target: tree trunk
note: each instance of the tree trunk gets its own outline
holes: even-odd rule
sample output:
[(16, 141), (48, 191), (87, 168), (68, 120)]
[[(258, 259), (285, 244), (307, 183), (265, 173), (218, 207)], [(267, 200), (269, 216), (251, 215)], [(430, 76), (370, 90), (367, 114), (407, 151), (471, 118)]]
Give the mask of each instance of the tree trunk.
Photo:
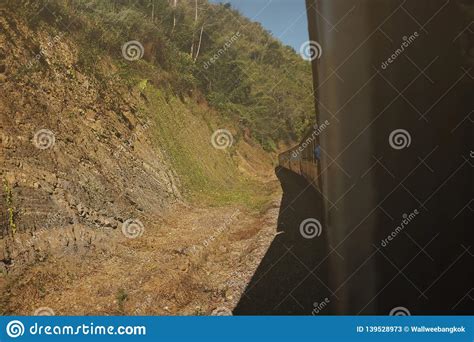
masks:
[(176, 12), (177, 4), (178, 0), (173, 0), (173, 9), (174, 7), (173, 14), (173, 25), (171, 33), (172, 35), (174, 31), (176, 26)]
[(201, 29), (200, 35), (199, 42), (195, 58), (194, 57), (194, 61), (195, 63), (197, 59), (200, 51), (202, 39), (204, 24), (201, 28)]
[(195, 16), (193, 30), (192, 40), (191, 51), (191, 58), (193, 58), (194, 50), (194, 46), (195, 30), (197, 25), (198, 17), (198, 0), (195, 0)]

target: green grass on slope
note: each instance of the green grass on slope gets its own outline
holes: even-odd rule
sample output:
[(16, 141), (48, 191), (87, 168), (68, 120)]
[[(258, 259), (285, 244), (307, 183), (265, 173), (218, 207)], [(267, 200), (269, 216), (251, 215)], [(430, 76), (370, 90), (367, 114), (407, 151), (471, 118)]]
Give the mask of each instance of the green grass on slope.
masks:
[[(235, 145), (225, 150), (220, 150), (213, 147), (211, 143), (211, 137), (213, 132), (212, 123), (206, 122), (204, 108), (192, 102), (184, 103), (178, 98), (173, 96), (165, 96), (155, 87), (147, 85), (143, 92), (149, 100), (147, 110), (153, 125), (152, 137), (157, 146), (165, 152), (170, 159), (175, 170), (179, 176), (182, 184), (182, 189), (188, 199), (199, 204), (214, 206), (222, 206), (232, 204), (243, 205), (252, 209), (259, 209), (268, 202), (270, 190), (265, 188), (263, 184), (245, 178), (238, 172), (236, 163), (232, 158), (232, 154), (235, 150)], [(226, 128), (232, 131), (230, 127), (215, 127), (213, 129)]]

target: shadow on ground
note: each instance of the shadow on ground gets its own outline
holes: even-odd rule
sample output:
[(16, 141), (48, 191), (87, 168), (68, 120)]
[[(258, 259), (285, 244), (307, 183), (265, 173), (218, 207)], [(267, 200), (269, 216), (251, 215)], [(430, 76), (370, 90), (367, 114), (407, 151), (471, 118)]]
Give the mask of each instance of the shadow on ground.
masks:
[(283, 192), (278, 220), (277, 234), (242, 296), (233, 313), (235, 315), (293, 315), (330, 314), (333, 299), (327, 287), (328, 281), (328, 269), (326, 233), (323, 228), (321, 235), (310, 239), (302, 236), (300, 232), (300, 223), (307, 218), (313, 218), (321, 220), (322, 202), (321, 195), (300, 176), (286, 169), (277, 167), (275, 172), (281, 184)]

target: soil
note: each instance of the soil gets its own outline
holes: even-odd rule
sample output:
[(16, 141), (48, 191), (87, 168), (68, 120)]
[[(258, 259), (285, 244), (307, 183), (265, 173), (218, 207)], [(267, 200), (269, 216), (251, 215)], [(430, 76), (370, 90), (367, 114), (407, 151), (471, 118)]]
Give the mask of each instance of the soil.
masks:
[[(268, 185), (275, 188), (275, 200), (260, 214), (252, 213), (244, 209), (230, 206), (222, 208), (200, 208), (178, 203), (160, 222), (144, 226), (143, 234), (136, 238), (126, 238), (119, 229), (109, 231), (97, 230), (92, 232), (77, 226), (74, 232), (68, 232), (77, 238), (72, 240), (76, 246), (69, 249), (48, 247), (48, 253), (28, 267), (16, 270), (14, 264), (10, 270), (11, 275), (3, 279), (4, 295), (2, 306), (3, 314), (32, 315), (38, 308), (47, 307), (58, 315), (230, 315), (275, 235), (279, 206), (279, 184), (273, 180)], [(80, 231), (89, 231), (89, 235), (81, 235)]]

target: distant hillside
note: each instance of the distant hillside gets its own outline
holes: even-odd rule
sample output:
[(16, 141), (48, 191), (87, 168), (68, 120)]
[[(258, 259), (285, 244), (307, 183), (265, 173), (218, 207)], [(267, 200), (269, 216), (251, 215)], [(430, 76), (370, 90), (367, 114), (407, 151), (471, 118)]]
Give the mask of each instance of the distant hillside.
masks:
[[(297, 141), (314, 119), (310, 64), (301, 59), (291, 47), (285, 46), (275, 39), (258, 23), (252, 22), (227, 5), (212, 5), (205, 0), (143, 0), (139, 1), (117, 0), (45, 0), (33, 1), (23, 0), (21, 9), (34, 24), (43, 21), (61, 30), (66, 30), (81, 42), (80, 63), (84, 68), (93, 70), (98, 55), (106, 53), (119, 63), (118, 73), (131, 82), (146, 79), (152, 84), (182, 97), (190, 96), (204, 99), (226, 119), (236, 123), (236, 128), (255, 139), (268, 150), (274, 150), (280, 141)], [(141, 60), (130, 63), (120, 55), (125, 42), (137, 41), (144, 47)], [(11, 5), (18, 8), (18, 1), (10, 1)]]

